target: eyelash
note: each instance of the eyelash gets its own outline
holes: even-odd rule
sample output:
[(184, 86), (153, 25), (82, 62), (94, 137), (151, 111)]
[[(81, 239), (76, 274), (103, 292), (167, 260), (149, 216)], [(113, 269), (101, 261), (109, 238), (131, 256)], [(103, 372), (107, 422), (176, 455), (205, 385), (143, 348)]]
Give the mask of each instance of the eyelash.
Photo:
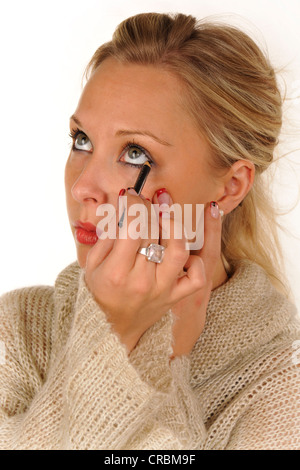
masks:
[(80, 133), (84, 134), (84, 132), (83, 132), (78, 128), (72, 128), (69, 134), (69, 137), (72, 139), (73, 143), (72, 150), (77, 150), (74, 145), (75, 141), (77, 137)]
[[(120, 155), (124, 155), (123, 154), (125, 151), (130, 149), (130, 147), (135, 147), (142, 151), (145, 155), (147, 158), (147, 159), (151, 165), (156, 165), (150, 156), (149, 152), (143, 147), (137, 143), (133, 141), (128, 141), (124, 146), (122, 150)], [(140, 168), (144, 165), (142, 164), (134, 164), (129, 162), (125, 162), (119, 161), (119, 163), (137, 168)]]
[[(120, 155), (123, 155), (124, 152), (134, 146), (141, 150), (143, 152), (144, 152), (149, 162), (153, 165), (155, 164), (150, 156), (148, 151), (140, 145), (137, 143), (133, 141), (128, 141), (123, 147)], [(69, 136), (72, 140), (73, 144), (72, 146), (72, 150), (79, 150), (75, 148), (75, 141), (78, 135), (81, 134), (87, 135), (85, 133), (78, 128), (74, 129), (71, 129)], [(141, 168), (144, 164), (134, 164), (132, 163), (119, 161), (119, 163), (129, 166), (137, 168)]]

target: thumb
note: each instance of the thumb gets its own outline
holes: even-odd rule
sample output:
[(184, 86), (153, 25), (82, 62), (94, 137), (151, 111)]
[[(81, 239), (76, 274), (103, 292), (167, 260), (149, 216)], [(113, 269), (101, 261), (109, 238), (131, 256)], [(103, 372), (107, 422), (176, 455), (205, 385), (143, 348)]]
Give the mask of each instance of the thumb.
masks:
[(180, 204), (174, 204), (172, 198), (168, 192), (166, 188), (162, 188), (157, 190), (153, 198), (153, 202), (157, 210), (157, 216), (159, 221), (160, 235), (160, 239), (163, 245), (167, 247), (168, 243), (166, 240), (168, 240), (171, 238), (180, 239), (185, 239), (184, 228), (182, 222), (182, 210)]

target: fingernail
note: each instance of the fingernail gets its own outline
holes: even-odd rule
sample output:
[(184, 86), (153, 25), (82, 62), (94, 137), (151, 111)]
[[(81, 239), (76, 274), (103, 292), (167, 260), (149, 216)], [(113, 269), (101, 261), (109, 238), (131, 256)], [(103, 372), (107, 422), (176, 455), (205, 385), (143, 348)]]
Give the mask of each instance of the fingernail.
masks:
[(212, 201), (210, 204), (211, 214), (212, 217), (216, 219), (220, 218), (219, 217), (219, 207), (217, 203), (217, 202)]
[(126, 191), (125, 189), (121, 189), (119, 193), (119, 194), (117, 202), (117, 206), (120, 210), (121, 197), (124, 196), (124, 195)]
[(166, 189), (167, 188), (162, 188), (156, 191), (157, 197), (157, 199), (159, 203), (159, 216), (164, 219), (169, 219), (170, 217), (170, 208), (169, 206), (171, 202), (171, 199)]
[(166, 189), (164, 188), (160, 188), (162, 189), (157, 190), (156, 195), (157, 193), (157, 197), (159, 204), (169, 204), (170, 202), (170, 197)]
[(128, 189), (127, 187), (127, 191), (129, 194), (137, 196), (138, 194), (137, 193), (134, 189), (134, 188), (129, 187)]
[(159, 210), (160, 208), (159, 215), (163, 218), (170, 218), (170, 208), (168, 204), (164, 203), (162, 203), (161, 205), (160, 203)]
[(124, 203), (123, 199), (124, 198), (120, 199), (125, 194), (126, 190), (123, 188), (122, 188), (119, 193), (118, 204), (117, 204), (119, 212), (119, 217), (118, 226), (121, 228), (123, 226), (125, 213), (126, 208), (124, 207)]

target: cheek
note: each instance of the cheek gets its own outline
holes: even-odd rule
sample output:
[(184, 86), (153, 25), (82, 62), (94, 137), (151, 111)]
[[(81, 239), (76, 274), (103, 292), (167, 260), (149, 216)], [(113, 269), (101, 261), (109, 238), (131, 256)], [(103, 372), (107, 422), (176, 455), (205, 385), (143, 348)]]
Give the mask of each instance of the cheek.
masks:
[(214, 196), (216, 192), (216, 186), (211, 176), (201, 168), (182, 168), (180, 172), (173, 176), (173, 178), (170, 177), (170, 190), (178, 202), (187, 203), (205, 203), (214, 200)]

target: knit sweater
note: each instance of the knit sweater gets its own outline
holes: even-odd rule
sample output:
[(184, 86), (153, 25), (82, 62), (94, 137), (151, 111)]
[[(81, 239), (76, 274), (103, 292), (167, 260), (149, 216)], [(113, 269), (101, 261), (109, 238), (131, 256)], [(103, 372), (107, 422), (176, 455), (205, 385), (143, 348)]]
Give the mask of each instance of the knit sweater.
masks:
[(84, 273), (74, 262), (58, 276), (54, 287), (40, 286), (14, 290), (0, 298), (0, 339), (2, 346), (2, 358), (0, 365), (0, 449), (34, 449), (177, 450), (296, 449), (300, 449), (299, 350), (299, 328), (295, 307), (273, 288), (263, 270), (253, 263), (243, 263), (228, 282), (212, 292), (208, 308), (205, 328), (190, 355), (176, 358), (170, 362), (173, 316), (171, 311), (145, 333), (130, 356), (85, 284)]

